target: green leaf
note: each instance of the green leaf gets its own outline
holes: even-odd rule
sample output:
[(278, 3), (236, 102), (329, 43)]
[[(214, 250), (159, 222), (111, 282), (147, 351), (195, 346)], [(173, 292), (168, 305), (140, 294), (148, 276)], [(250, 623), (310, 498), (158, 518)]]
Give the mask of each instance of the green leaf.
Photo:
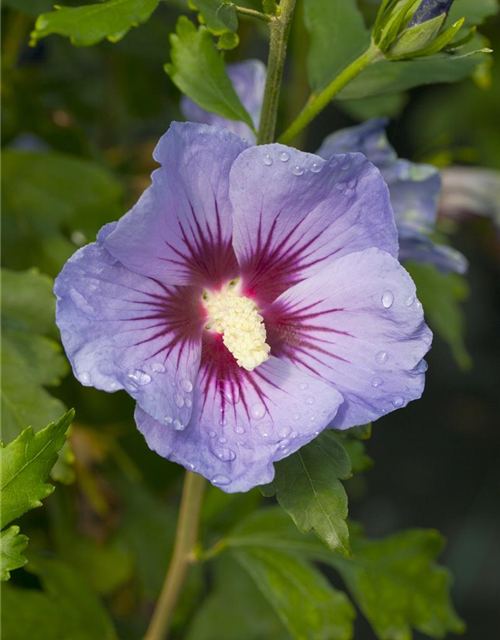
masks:
[(97, 43), (106, 38), (112, 42), (116, 42), (123, 38), (132, 27), (147, 21), (158, 5), (159, 0), (109, 0), (106, 2), (78, 7), (63, 7), (55, 6), (56, 10), (39, 16), (35, 24), (35, 28), (31, 34), (31, 43), (35, 45), (38, 40), (52, 34), (58, 34), (69, 38), (72, 44), (78, 46), (89, 46)]
[(463, 310), (461, 303), (467, 299), (469, 291), (467, 282), (463, 276), (455, 273), (443, 274), (432, 266), (411, 262), (405, 265), (416, 284), (418, 296), (424, 308), (425, 316), (431, 327), (449, 346), (457, 362), (462, 369), (468, 369), (472, 363), (464, 341), (465, 331), (465, 322)]
[(39, 16), (42, 12), (51, 10), (53, 4), (51, 0), (4, 0), (3, 5), (17, 10), (34, 17)]
[(362, 16), (357, 6), (356, 0), (304, 0), (304, 19), (307, 30), (310, 35), (307, 63), (309, 80), (313, 93), (318, 93), (323, 89), (346, 67), (355, 59), (365, 51), (370, 41), (369, 33), (365, 26)]
[[(53, 276), (58, 274), (63, 265), (80, 243), (93, 238), (102, 225), (119, 217), (121, 213), (122, 186), (106, 169), (97, 163), (61, 153), (51, 152), (42, 153), (8, 150), (2, 153), (2, 229), (4, 240), (3, 264), (11, 268), (20, 269), (36, 266)], [(81, 237), (74, 241), (70, 240), (74, 231)]]
[(464, 48), (465, 55), (448, 55), (440, 54), (436, 56), (408, 61), (387, 61), (379, 62), (366, 69), (340, 92), (338, 99), (359, 99), (372, 96), (403, 91), (420, 85), (457, 82), (471, 75), (479, 65), (487, 59), (485, 53), (474, 53), (484, 46), (482, 39), (478, 35), (474, 41)]
[(353, 629), (354, 609), (344, 594), (335, 590), (321, 573), (306, 561), (278, 550), (271, 550), (256, 547), (244, 549), (233, 550), (232, 555), (254, 580), (256, 585), (275, 610), (282, 621), (297, 640), (347, 640), (352, 638)]
[(205, 24), (210, 31), (215, 34), (221, 34), (225, 31), (236, 32), (238, 27), (238, 20), (235, 5), (225, 0), (193, 0), (190, 4), (198, 10), (202, 16)]
[(2, 632), (8, 640), (63, 640), (118, 640), (110, 618), (102, 605), (82, 578), (74, 569), (55, 559), (31, 556), (27, 570), (39, 577), (44, 590), (16, 588), (10, 584), (3, 585), (1, 596), (2, 602)]
[(54, 486), (45, 482), (57, 459), (57, 455), (66, 440), (66, 433), (74, 417), (74, 411), (70, 410), (56, 423), (50, 424), (35, 435), (31, 427), (26, 429), (12, 442), (6, 446), (0, 445), (0, 493), (2, 504), (0, 519), (0, 528), (2, 528), (31, 509), (41, 506), (41, 500), (53, 492)]
[(215, 585), (208, 597), (198, 606), (185, 640), (235, 640), (235, 628), (238, 640), (291, 640), (292, 637), (274, 611), (248, 575), (229, 555), (225, 555), (215, 562)]
[(198, 28), (183, 15), (177, 22), (176, 33), (170, 35), (172, 63), (165, 65), (166, 71), (178, 88), (202, 108), (230, 120), (241, 120), (253, 128), (253, 124), (249, 115), (241, 103), (227, 74), (222, 53), (218, 52), (214, 47), (212, 36), (204, 26)]
[(497, 14), (500, 7), (497, 0), (458, 0), (451, 5), (448, 20), (450, 24), (455, 22), (464, 16), (466, 26), (481, 25), (486, 18)]
[(437, 531), (416, 529), (402, 532), (381, 540), (367, 540), (353, 536), (352, 541), (354, 561), (346, 561), (332, 555), (330, 563), (338, 569), (346, 583), (353, 598), (369, 621), (380, 640), (404, 640), (412, 638), (412, 628), (435, 638), (443, 638), (448, 632), (461, 633), (464, 629), (464, 625), (455, 612), (449, 597), (450, 576), (448, 571), (433, 562), (443, 547), (443, 539)]
[(276, 495), (278, 502), (289, 514), (301, 532), (306, 533), (313, 530), (328, 547), (348, 556), (350, 555), (348, 529), (345, 521), (347, 516), (347, 497), (340, 479), (347, 479), (351, 474), (351, 464), (347, 453), (335, 436), (328, 432), (323, 432), (318, 438), (297, 452), (275, 464), (276, 473), (273, 482), (262, 489), (265, 496)]
[[(35, 435), (31, 428), (24, 430), (18, 438), (5, 447), (0, 442), (0, 496), (1, 500), (0, 529), (4, 527), (30, 509), (41, 506), (40, 500), (48, 496), (54, 490), (53, 486), (44, 482), (57, 460), (57, 455), (66, 440), (66, 433), (74, 416), (74, 412), (70, 411), (61, 418), (57, 424), (53, 423)], [(10, 571), (22, 567), (27, 561), (22, 554), (28, 543), (28, 538), (20, 534), (18, 526), (12, 526), (0, 533), (0, 579), (4, 581), (10, 579)]]
[(60, 346), (52, 339), (43, 335), (54, 331), (55, 300), (52, 291), (52, 281), (34, 270), (26, 272), (15, 272), (3, 269), (1, 273), (2, 291), (2, 334), (1, 357), (3, 374), (1, 382), (2, 434), (5, 441), (13, 440), (26, 426), (30, 425), (37, 431), (49, 422), (57, 419), (65, 410), (61, 401), (51, 396), (43, 387), (58, 384), (67, 371), (67, 363), (62, 355)]
[(10, 577), (10, 572), (25, 565), (27, 560), (22, 554), (28, 546), (28, 538), (20, 533), (19, 527), (14, 525), (5, 530), (0, 533), (0, 581), (7, 581)]

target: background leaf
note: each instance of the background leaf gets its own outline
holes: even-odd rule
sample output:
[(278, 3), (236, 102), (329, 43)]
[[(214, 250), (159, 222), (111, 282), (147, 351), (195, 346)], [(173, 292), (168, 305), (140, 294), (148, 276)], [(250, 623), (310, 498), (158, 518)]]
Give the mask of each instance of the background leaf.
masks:
[(253, 124), (248, 113), (241, 103), (227, 74), (222, 54), (214, 48), (213, 39), (208, 30), (204, 27), (197, 28), (192, 22), (182, 15), (177, 22), (176, 33), (170, 35), (171, 49), (171, 63), (164, 66), (166, 71), (178, 88), (202, 108), (225, 118), (242, 121), (249, 125), (253, 130)]
[(275, 464), (276, 475), (272, 483), (263, 488), (264, 496), (276, 495), (278, 502), (289, 514), (301, 532), (306, 533), (313, 530), (327, 546), (346, 555), (350, 554), (347, 524), (345, 520), (347, 516), (347, 497), (340, 479), (345, 479), (351, 476), (351, 467), (348, 455), (340, 442), (328, 432), (323, 432), (320, 436), (297, 452)]
[(201, 14), (208, 29), (213, 33), (220, 34), (225, 31), (236, 32), (238, 27), (238, 21), (236, 9), (234, 4), (223, 0), (195, 0), (191, 4), (195, 6)]
[(7, 581), (10, 577), (10, 572), (25, 565), (28, 560), (21, 554), (26, 550), (28, 543), (28, 538), (24, 535), (20, 534), (20, 530), (18, 526), (13, 525), (0, 533), (0, 581)]
[(318, 93), (328, 85), (341, 71), (366, 50), (370, 41), (370, 35), (365, 26), (363, 18), (357, 6), (356, 0), (304, 0), (304, 21), (310, 36), (307, 63), (309, 80), (313, 93)]
[(3, 269), (1, 273), (2, 283), (2, 335), (1, 356), (3, 373), (1, 384), (2, 416), (2, 433), (5, 441), (11, 441), (28, 425), (38, 430), (49, 422), (58, 418), (65, 410), (61, 401), (51, 396), (43, 387), (57, 385), (68, 370), (67, 362), (62, 355), (60, 346), (53, 340), (42, 334), (53, 333), (53, 322), (55, 311), (55, 301), (52, 291), (52, 282), (47, 276), (43, 276), (36, 271), (16, 272)]
[(112, 42), (116, 42), (125, 36), (132, 27), (147, 21), (158, 5), (159, 0), (110, 0), (97, 4), (92, 4), (80, 7), (57, 7), (55, 11), (40, 15), (31, 34), (31, 38), (33, 43), (51, 34), (58, 34), (69, 38), (72, 44), (78, 46), (89, 46), (97, 43), (106, 38)]

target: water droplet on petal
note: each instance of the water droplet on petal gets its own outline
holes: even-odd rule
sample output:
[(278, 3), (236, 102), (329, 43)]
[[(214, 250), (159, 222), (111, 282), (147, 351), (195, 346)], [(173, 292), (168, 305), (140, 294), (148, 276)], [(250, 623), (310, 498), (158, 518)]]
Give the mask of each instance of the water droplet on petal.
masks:
[(163, 419), (169, 424), (171, 424), (173, 422), (173, 418), (171, 416), (167, 416)]
[(293, 439), (297, 438), (299, 434), (297, 431), (293, 431), (290, 436)]
[(383, 380), (382, 379), (378, 377), (374, 377), (371, 382), (371, 386), (375, 388), (377, 388), (383, 384)]
[(307, 389), (309, 385), (306, 383), (302, 383), (299, 385), (299, 389), (301, 390), (305, 390)]
[(178, 419), (174, 419), (173, 424), (174, 428), (177, 430), (182, 430), (184, 427), (182, 423)]
[(239, 435), (245, 433), (245, 429), (241, 426), (236, 426), (234, 429), (235, 433)]
[(212, 438), (216, 437), (216, 432), (212, 430), (212, 431), (209, 432), (209, 437)]
[(82, 372), (79, 377), (80, 377), (80, 380), (83, 385), (90, 385), (91, 381), (91, 377), (90, 373), (86, 372)]
[(192, 471), (195, 471), (196, 468), (194, 464), (189, 462), (186, 462), (186, 466)]
[(354, 178), (350, 178), (347, 182), (347, 187), (350, 189), (355, 189), (355, 188), (357, 185), (357, 178), (353, 177)]
[(181, 380), (180, 385), (181, 389), (185, 392), (188, 393), (192, 392), (193, 388), (193, 384), (190, 380), (184, 379), (185, 380)]
[(404, 399), (401, 397), (396, 397), (392, 400), (392, 404), (397, 408), (401, 407), (404, 403)]
[(310, 169), (313, 173), (319, 173), (322, 169), (322, 165), (318, 163), (313, 163)]
[(388, 359), (388, 353), (385, 351), (381, 351), (376, 354), (375, 359), (377, 363), (382, 365), (386, 363)]
[(421, 360), (418, 364), (416, 368), (418, 372), (424, 373), (426, 372), (428, 368), (428, 364), (425, 360)]
[(346, 171), (350, 169), (352, 164), (350, 159), (348, 156), (342, 163), (340, 166), (340, 169), (344, 171)]
[(278, 434), (281, 438), (285, 438), (290, 434), (291, 430), (289, 427), (283, 427), (279, 432), (279, 434)]
[(394, 301), (394, 294), (389, 290), (383, 293), (381, 300), (383, 307), (387, 309), (391, 307)]
[(227, 424), (227, 420), (222, 418), (219, 421), (219, 425), (224, 426), (228, 425)]
[(135, 386), (145, 386), (150, 383), (152, 379), (150, 375), (145, 372), (141, 370), (137, 369), (129, 373), (127, 377)]
[(160, 363), (153, 363), (152, 367), (151, 367), (153, 372), (160, 373), (164, 373), (165, 371), (165, 367)]
[(273, 424), (271, 421), (266, 421), (264, 422), (259, 424), (257, 428), (260, 434), (263, 438), (269, 438), (272, 434), (274, 429)]
[(111, 382), (109, 386), (110, 390), (114, 390), (117, 389), (118, 385), (116, 382)]
[(192, 400), (190, 398), (186, 398), (185, 401), (185, 405), (187, 408), (191, 408), (192, 406)]
[(412, 296), (410, 296), (405, 299), (405, 306), (408, 307), (412, 306), (415, 300), (416, 299)]
[(218, 441), (220, 444), (224, 444), (227, 443), (227, 439), (224, 437), (220, 437), (218, 440)]
[(284, 152), (280, 154), (279, 158), (281, 162), (288, 162), (290, 158), (290, 155), (286, 152)]
[(292, 173), (296, 176), (300, 176), (304, 174), (304, 170), (302, 167), (298, 166), (294, 166), (292, 169)]
[(263, 158), (263, 161), (265, 165), (270, 166), (273, 164), (273, 160), (269, 154), (265, 154)]
[(212, 477), (211, 481), (213, 485), (220, 486), (225, 486), (230, 484), (231, 480), (227, 477), (223, 475), (219, 474)]
[(264, 405), (262, 403), (258, 403), (253, 405), (250, 409), (250, 413), (252, 418), (256, 420), (259, 420), (263, 418), (266, 413), (266, 409)]
[(232, 450), (227, 448), (223, 448), (214, 452), (217, 458), (220, 460), (224, 462), (229, 462), (235, 459), (236, 457), (236, 453)]
[(227, 403), (234, 405), (238, 404), (240, 399), (240, 395), (239, 390), (237, 386), (229, 387), (226, 386), (222, 388), (221, 392), (224, 399)]
[(306, 404), (311, 405), (315, 403), (315, 398), (312, 396), (307, 396), (305, 400)]
[(185, 404), (184, 399), (180, 394), (175, 394), (174, 397), (174, 401), (176, 405), (180, 408), (182, 408), (184, 405)]

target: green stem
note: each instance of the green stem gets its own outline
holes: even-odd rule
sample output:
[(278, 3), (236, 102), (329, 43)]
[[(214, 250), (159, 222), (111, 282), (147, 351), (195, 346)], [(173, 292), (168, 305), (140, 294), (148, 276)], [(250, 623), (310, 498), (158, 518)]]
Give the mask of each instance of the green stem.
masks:
[(270, 45), (266, 80), (257, 144), (266, 144), (274, 141), (280, 89), (284, 66), (286, 58), (287, 43), (296, 2), (296, 0), (282, 0), (280, 4), (280, 15), (273, 18), (270, 23)]
[(285, 132), (280, 137), (278, 141), (284, 144), (288, 144), (330, 103), (337, 94), (363, 70), (374, 62), (379, 58), (379, 52), (376, 47), (372, 46), (340, 73), (327, 88), (317, 95), (312, 95), (309, 99), (301, 113)]
[(262, 12), (252, 9), (246, 7), (242, 7), (237, 5), (233, 5), (235, 8), (237, 13), (246, 16), (258, 19), (267, 23), (272, 22), (272, 17)]
[(175, 607), (190, 564), (195, 560), (194, 553), (198, 535), (199, 518), (205, 484), (205, 480), (202, 476), (186, 471), (182, 495), (174, 549), (170, 565), (154, 612), (147, 631), (144, 640), (166, 640)]

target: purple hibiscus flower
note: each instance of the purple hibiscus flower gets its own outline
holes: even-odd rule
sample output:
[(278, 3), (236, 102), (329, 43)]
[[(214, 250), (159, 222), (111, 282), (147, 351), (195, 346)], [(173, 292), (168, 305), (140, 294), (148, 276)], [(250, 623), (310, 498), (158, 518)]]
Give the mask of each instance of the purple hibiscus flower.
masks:
[(153, 173), (153, 182), (129, 214), (102, 229), (96, 242), (76, 251), (56, 280), (57, 320), (66, 352), (79, 382), (110, 392), (124, 388), (137, 402), (135, 419), (149, 446), (161, 455), (207, 477), (228, 492), (243, 491), (273, 480), (273, 463), (301, 448), (326, 427), (343, 429), (371, 421), (421, 396), (425, 375), (424, 356), (432, 340), (411, 278), (397, 261), (398, 241), (388, 190), (378, 170), (361, 154), (337, 155), (327, 160), (277, 144), (256, 147), (220, 127), (175, 122), (159, 143), (153, 156), (162, 166)]
[[(464, 273), (467, 269), (467, 261), (461, 253), (448, 246), (435, 243), (431, 237), (435, 228), (441, 184), (440, 172), (431, 165), (414, 163), (397, 157), (385, 134), (387, 119), (373, 119), (362, 124), (336, 132), (327, 137), (317, 153), (324, 158), (340, 153), (355, 152), (363, 153), (381, 172), (389, 188), (398, 231), (400, 248), (399, 259), (404, 262), (410, 260), (432, 264), (444, 272), (453, 271)], [(260, 61), (251, 60), (228, 67), (228, 73), (242, 102), (252, 116), (255, 126), (258, 127), (265, 80), (265, 67)], [(181, 107), (186, 117), (201, 122), (223, 126), (254, 142), (255, 138), (247, 125), (216, 116), (198, 107), (190, 99), (183, 97)]]
[(428, 21), (444, 14), (447, 14), (454, 0), (423, 0), (416, 10), (408, 26), (411, 27)]

